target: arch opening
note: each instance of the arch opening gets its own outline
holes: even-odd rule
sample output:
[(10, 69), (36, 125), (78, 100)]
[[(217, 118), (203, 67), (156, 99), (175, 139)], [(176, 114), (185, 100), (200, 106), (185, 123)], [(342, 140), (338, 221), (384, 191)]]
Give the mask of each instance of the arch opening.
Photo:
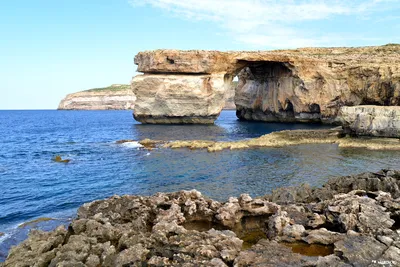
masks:
[[(239, 119), (243, 120), (247, 120), (271, 122), (320, 122), (321, 118), (321, 114), (320, 105), (313, 103), (307, 106), (298, 98), (299, 93), (307, 93), (304, 83), (296, 74), (294, 67), (289, 62), (261, 61), (239, 61), (236, 73), (232, 74), (232, 77), (237, 76), (238, 80), (235, 86), (235, 96), (236, 114)], [(234, 84), (233, 78), (231, 83)]]
[(234, 75), (226, 75), (225, 78), (225, 100), (224, 109), (227, 110), (236, 110), (235, 99), (235, 93), (238, 83), (239, 79), (238, 75), (232, 74)]

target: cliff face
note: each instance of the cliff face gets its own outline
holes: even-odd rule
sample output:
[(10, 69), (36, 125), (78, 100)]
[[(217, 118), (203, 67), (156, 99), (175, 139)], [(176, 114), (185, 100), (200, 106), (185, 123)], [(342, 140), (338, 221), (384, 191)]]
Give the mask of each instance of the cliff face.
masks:
[[(108, 87), (87, 90), (67, 95), (60, 103), (58, 107), (59, 110), (120, 110), (133, 109), (135, 105), (136, 97), (132, 90), (130, 85), (123, 85), (115, 84)], [(234, 98), (236, 85), (235, 84), (227, 90), (227, 96), (224, 109), (235, 109)]]
[(235, 94), (235, 101), (238, 117), (247, 120), (276, 121), (321, 121), (329, 123), (336, 121), (338, 112), (342, 106), (369, 105), (385, 105), (389, 106), (400, 105), (400, 45), (387, 45), (376, 47), (348, 48), (308, 48), (292, 50), (245, 52), (193, 51), (161, 50), (142, 52), (135, 57), (135, 62), (138, 66), (138, 71), (145, 73), (132, 79), (132, 89), (138, 98), (134, 113), (136, 120), (146, 123), (160, 123), (179, 122), (184, 123), (211, 122), (217, 118), (223, 106), (233, 78), (238, 75), (238, 83)]
[(118, 110), (133, 109), (136, 98), (131, 89), (129, 85), (121, 85), (115, 84), (105, 88), (100, 88), (83, 91), (67, 95), (59, 104), (58, 109), (63, 110)]
[(342, 107), (339, 114), (344, 130), (348, 133), (360, 136), (394, 137), (399, 138), (400, 136), (400, 107), (376, 106), (355, 106), (353, 107)]

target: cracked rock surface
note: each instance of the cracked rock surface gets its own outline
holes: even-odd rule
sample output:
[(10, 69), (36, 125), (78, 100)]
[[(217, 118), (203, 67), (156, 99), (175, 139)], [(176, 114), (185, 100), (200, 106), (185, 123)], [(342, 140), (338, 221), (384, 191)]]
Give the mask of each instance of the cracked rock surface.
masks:
[(60, 227), (51, 232), (32, 231), (28, 239), (11, 249), (4, 266), (176, 266), (379, 266), (383, 261), (391, 266), (400, 266), (400, 190), (400, 171), (384, 170), (377, 173), (368, 173), (332, 179), (321, 188), (313, 189), (306, 186), (294, 188), (279, 189), (269, 195), (253, 199), (245, 193), (238, 198), (232, 197), (224, 203), (211, 200), (195, 190), (172, 193), (159, 193), (151, 197), (135, 196), (118, 196), (85, 204), (79, 208), (77, 217), (67, 229)]

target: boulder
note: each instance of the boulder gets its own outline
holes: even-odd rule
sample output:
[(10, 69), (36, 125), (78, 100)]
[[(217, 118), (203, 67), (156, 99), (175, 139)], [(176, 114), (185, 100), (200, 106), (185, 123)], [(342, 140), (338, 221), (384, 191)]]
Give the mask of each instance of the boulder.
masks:
[(376, 106), (354, 106), (352, 107), (342, 107), (340, 110), (339, 116), (346, 133), (362, 136), (391, 137), (400, 138), (400, 107)]

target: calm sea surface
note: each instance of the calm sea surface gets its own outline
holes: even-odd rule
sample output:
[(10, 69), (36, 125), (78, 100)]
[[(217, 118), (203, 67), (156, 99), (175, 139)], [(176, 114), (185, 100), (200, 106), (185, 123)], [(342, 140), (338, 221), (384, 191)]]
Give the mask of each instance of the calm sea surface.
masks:
[[(223, 111), (215, 125), (204, 126), (198, 125), (172, 125), (168, 126), (142, 125), (134, 121), (130, 111), (0, 111), (0, 232), (6, 233), (0, 239), (0, 261), (3, 261), (9, 248), (24, 239), (30, 228), (50, 229), (59, 224), (67, 223), (81, 204), (97, 199), (101, 199), (117, 194), (132, 194), (149, 195), (161, 191), (166, 192), (187, 189), (196, 189), (214, 199), (224, 201), (230, 196), (238, 196), (242, 193), (248, 193), (253, 196), (263, 195), (278, 187), (297, 185), (303, 183), (319, 186), (330, 177), (345, 175), (367, 171), (376, 171), (382, 168), (400, 168), (400, 152), (383, 152), (348, 149), (340, 149), (335, 145), (307, 145), (279, 148), (227, 151), (212, 153), (202, 151), (159, 149), (148, 151), (125, 145), (119, 145), (114, 142), (121, 139), (142, 139), (175, 140), (179, 139), (236, 140), (255, 137), (275, 131), (287, 129), (323, 128), (328, 126), (316, 125), (238, 122), (233, 111)], [(41, 217), (48, 217), (58, 219), (29, 225), (25, 227), (17, 227), (22, 223), (36, 219)], [(72, 160), (67, 164), (57, 163), (51, 160), (56, 154)]]

